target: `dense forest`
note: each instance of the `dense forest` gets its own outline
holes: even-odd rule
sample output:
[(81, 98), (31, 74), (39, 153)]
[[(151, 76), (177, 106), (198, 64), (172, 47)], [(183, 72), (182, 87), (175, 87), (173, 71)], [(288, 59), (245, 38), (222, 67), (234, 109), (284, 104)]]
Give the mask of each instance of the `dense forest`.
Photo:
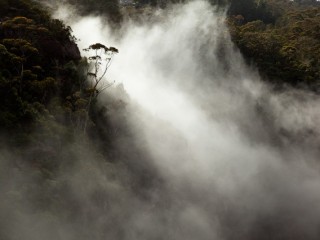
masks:
[[(320, 42), (319, 37), (320, 5), (319, 1), (259, 1), (255, 3), (252, 1), (251, 5), (247, 7), (242, 1), (237, 1), (238, 6), (231, 4), (229, 21), (230, 30), (234, 41), (249, 62), (257, 66), (264, 77), (276, 84), (290, 84), (296, 86), (310, 88), (315, 91), (319, 91), (319, 79), (320, 75), (319, 68), (319, 57)], [(247, 4), (251, 1), (243, 1)]]
[[(90, 82), (93, 78), (98, 85), (100, 79), (97, 68), (100, 63), (100, 55), (94, 55), (88, 58), (82, 56), (72, 29), (61, 20), (51, 18), (51, 8), (42, 3), (51, 1), (19, 0), (0, 0), (0, 91), (1, 95), (0, 114), (1, 153), (0, 160), (0, 189), (4, 189), (0, 198), (0, 213), (14, 221), (23, 221), (27, 229), (32, 227), (20, 216), (42, 214), (39, 222), (44, 221), (49, 228), (43, 229), (54, 236), (52, 239), (68, 239), (58, 237), (60, 224), (67, 224), (73, 219), (78, 219), (77, 226), (81, 226), (72, 239), (100, 239), (109, 235), (100, 229), (100, 220), (95, 219), (97, 210), (109, 215), (114, 214), (113, 209), (102, 201), (106, 198), (114, 202), (112, 194), (120, 194), (116, 186), (111, 181), (123, 181), (129, 190), (136, 193), (143, 201), (154, 196), (147, 191), (155, 186), (165, 192), (167, 187), (155, 168), (144, 161), (137, 163), (133, 159), (145, 159), (149, 158), (137, 141), (130, 146), (117, 146), (119, 139), (131, 139), (133, 134), (127, 125), (125, 112), (127, 95), (121, 85), (117, 86), (111, 83), (99, 88)], [(313, 0), (288, 1), (284, 0), (211, 0), (212, 4), (226, 10), (226, 22), (235, 48), (239, 49), (245, 60), (247, 65), (257, 69), (262, 79), (278, 91), (288, 86), (298, 90), (303, 89), (313, 94), (319, 94), (320, 87), (320, 2)], [(115, 0), (68, 0), (61, 3), (73, 5), (80, 15), (102, 15), (117, 30), (123, 23), (123, 14), (133, 8), (139, 13), (151, 5), (155, 9), (170, 6), (178, 1), (169, 1), (138, 0), (132, 5), (122, 4)], [(74, 167), (79, 158), (85, 161), (92, 158), (97, 160), (100, 170), (108, 172), (106, 179), (111, 179), (109, 187), (94, 191), (81, 202), (76, 198), (82, 193), (69, 192), (73, 184), (64, 179), (59, 178), (65, 169)], [(0, 240), (24, 239), (21, 232), (14, 235), (7, 225), (6, 219), (0, 217)], [(109, 56), (119, 52), (116, 48), (93, 42), (86, 51), (101, 50)], [(103, 105), (98, 101), (99, 91), (110, 87), (114, 88)], [(89, 200), (97, 205), (90, 210), (83, 209), (81, 204)], [(90, 184), (99, 184), (93, 169)], [(35, 209), (25, 209), (24, 202), (32, 202)], [(11, 177), (18, 179), (12, 186), (5, 181)], [(116, 232), (113, 239), (125, 239), (121, 232)], [(40, 223), (31, 231), (42, 231)], [(81, 176), (77, 176), (77, 186), (82, 184)], [(121, 221), (107, 225), (112, 229), (113, 224), (121, 225)], [(86, 162), (85, 166), (91, 169), (91, 164)], [(28, 177), (26, 181), (24, 173), (29, 171)], [(170, 200), (166, 199), (164, 205), (169, 204)], [(42, 239), (46, 238), (46, 233), (42, 233)], [(232, 225), (232, 219), (228, 219), (228, 223)], [(122, 196), (125, 200), (131, 196)]]

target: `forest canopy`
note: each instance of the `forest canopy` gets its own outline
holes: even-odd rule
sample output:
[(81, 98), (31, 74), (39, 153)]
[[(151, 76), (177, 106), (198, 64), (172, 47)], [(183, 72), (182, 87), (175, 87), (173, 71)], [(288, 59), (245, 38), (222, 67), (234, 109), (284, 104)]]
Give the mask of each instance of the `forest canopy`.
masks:
[(60, 120), (65, 124), (69, 121), (66, 121), (67, 112), (75, 112), (75, 109), (70, 108), (66, 105), (68, 96), (73, 95), (79, 88), (79, 83), (84, 80), (79, 71), (81, 64), (81, 56), (70, 27), (65, 25), (61, 20), (51, 18), (49, 13), (39, 4), (30, 0), (12, 0), (13, 1), (0, 0), (0, 7), (0, 91), (1, 95), (0, 112), (0, 131), (4, 134), (10, 134), (17, 133), (20, 137), (9, 138), (17, 145), (21, 138), (30, 140), (29, 133), (35, 126), (39, 127), (54, 128)]
[(320, 28), (319, 24), (320, 20), (320, 1), (279, 1), (265, 0), (263, 1), (251, 1), (251, 8), (257, 11), (246, 12), (241, 8), (235, 7), (230, 9), (228, 22), (233, 40), (248, 61), (250, 63), (257, 66), (262, 76), (277, 85), (287, 84), (311, 89), (315, 91), (319, 91), (320, 81)]

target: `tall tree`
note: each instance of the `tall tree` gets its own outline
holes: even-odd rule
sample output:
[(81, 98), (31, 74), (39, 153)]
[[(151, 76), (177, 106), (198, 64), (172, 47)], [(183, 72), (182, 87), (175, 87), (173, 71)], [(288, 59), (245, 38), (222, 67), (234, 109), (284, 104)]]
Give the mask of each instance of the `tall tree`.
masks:
[(101, 43), (97, 43), (89, 46), (88, 48), (84, 49), (88, 53), (93, 54), (88, 57), (89, 63), (89, 67), (87, 72), (89, 88), (87, 90), (89, 93), (89, 98), (87, 110), (87, 115), (85, 121), (84, 127), (84, 131), (86, 131), (92, 100), (96, 98), (99, 94), (101, 92), (109, 87), (113, 84), (103, 80), (111, 64), (112, 59), (114, 54), (118, 53), (118, 49), (111, 47), (107, 47)]

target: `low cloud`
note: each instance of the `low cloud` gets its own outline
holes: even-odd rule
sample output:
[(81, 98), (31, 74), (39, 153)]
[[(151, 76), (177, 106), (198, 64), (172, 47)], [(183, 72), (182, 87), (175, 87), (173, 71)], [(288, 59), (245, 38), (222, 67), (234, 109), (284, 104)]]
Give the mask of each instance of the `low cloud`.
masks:
[[(13, 215), (15, 225), (7, 226), (2, 218), (1, 225), (7, 227), (7, 236), (18, 231), (17, 239), (24, 235), (26, 239), (40, 239), (52, 232), (52, 239), (175, 239), (220, 239), (318, 239), (320, 199), (319, 150), (319, 97), (311, 93), (289, 88), (280, 92), (274, 92), (268, 84), (261, 82), (256, 70), (246, 66), (241, 55), (231, 41), (224, 20), (224, 13), (204, 1), (194, 1), (184, 4), (178, 4), (156, 13), (151, 22), (139, 23), (129, 21), (116, 33), (99, 17), (70, 18), (66, 19), (81, 40), (78, 44), (82, 49), (95, 42), (117, 47), (120, 52), (115, 58), (106, 79), (123, 85), (127, 95), (122, 97), (115, 86), (100, 94), (100, 102), (108, 107), (107, 116), (113, 125), (126, 127), (126, 134), (120, 131), (113, 139), (114, 153), (106, 159), (95, 152), (94, 147), (85, 147), (80, 143), (67, 147), (65, 156), (74, 156), (75, 162), (62, 168), (50, 187), (43, 189), (56, 189), (63, 201), (56, 204), (49, 217), (40, 209), (35, 215), (27, 213), (34, 203), (28, 201), (18, 204), (24, 211)], [(126, 107), (120, 110), (113, 110), (108, 104), (119, 99), (126, 103)], [(1, 213), (13, 204), (3, 201)], [(24, 198), (26, 193), (21, 192), (21, 186), (15, 191)], [(22, 176), (30, 181), (32, 171)], [(20, 181), (16, 179), (7, 183), (19, 185)], [(15, 155), (8, 153), (6, 159)]]

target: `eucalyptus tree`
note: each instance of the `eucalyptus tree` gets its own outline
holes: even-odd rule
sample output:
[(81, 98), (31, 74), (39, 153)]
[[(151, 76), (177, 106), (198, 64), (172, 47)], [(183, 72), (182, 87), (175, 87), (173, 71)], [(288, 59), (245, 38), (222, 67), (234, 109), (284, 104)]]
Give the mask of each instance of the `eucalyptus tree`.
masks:
[(96, 98), (101, 92), (110, 87), (113, 83), (108, 82), (104, 78), (111, 64), (113, 57), (119, 50), (114, 47), (107, 47), (100, 43), (96, 43), (83, 50), (90, 54), (88, 57), (88, 62), (89, 62), (86, 75), (87, 75), (87, 82), (88, 86), (85, 90), (89, 95), (89, 99), (88, 101), (86, 117), (84, 127), (84, 132), (86, 132), (87, 125), (89, 117), (90, 107), (91, 109), (92, 100)]

